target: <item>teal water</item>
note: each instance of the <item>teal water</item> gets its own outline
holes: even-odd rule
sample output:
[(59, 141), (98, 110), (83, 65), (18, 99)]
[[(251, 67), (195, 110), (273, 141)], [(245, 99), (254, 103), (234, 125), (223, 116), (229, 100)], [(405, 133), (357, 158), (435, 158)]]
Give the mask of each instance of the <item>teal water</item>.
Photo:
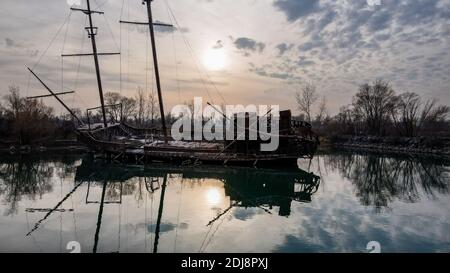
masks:
[(379, 242), (382, 252), (450, 252), (450, 163), (414, 157), (395, 157), (386, 155), (334, 152), (317, 155), (313, 160), (299, 160), (299, 169), (277, 170), (207, 167), (183, 168), (167, 165), (140, 167), (112, 166), (93, 161), (87, 156), (74, 155), (30, 157), (17, 157), (1, 156), (0, 161), (0, 252), (71, 252), (67, 248), (68, 242), (75, 241), (81, 245), (81, 252), (283, 252), (368, 252), (367, 244), (372, 241)]

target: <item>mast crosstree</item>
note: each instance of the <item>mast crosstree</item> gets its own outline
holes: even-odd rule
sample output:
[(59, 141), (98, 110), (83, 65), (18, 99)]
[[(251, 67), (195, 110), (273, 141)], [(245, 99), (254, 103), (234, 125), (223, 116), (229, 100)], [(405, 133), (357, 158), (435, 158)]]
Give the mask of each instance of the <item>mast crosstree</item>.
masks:
[(120, 23), (140, 25), (147, 25), (149, 26), (153, 57), (155, 75), (157, 88), (158, 98), (161, 118), (162, 128), (164, 135), (165, 142), (167, 143), (168, 139), (168, 135), (165, 117), (164, 105), (163, 100), (161, 86), (159, 71), (158, 61), (157, 57), (156, 44), (154, 32), (154, 26), (174, 27), (173, 25), (161, 23), (157, 23), (153, 22), (151, 3), (154, 0), (142, 0), (142, 4), (147, 6), (148, 22), (140, 22), (120, 21)]
[(97, 36), (98, 28), (93, 26), (92, 14), (105, 14), (100, 11), (91, 10), (90, 4), (90, 0), (86, 0), (87, 5), (87, 9), (72, 8), (70, 9), (74, 11), (78, 11), (82, 12), (88, 16), (89, 22), (89, 27), (85, 28), (88, 33), (88, 36), (91, 40), (92, 47), (93, 53), (85, 54), (78, 54), (62, 55), (62, 57), (86, 56), (93, 56), (94, 58), (95, 67), (99, 94), (101, 105), (102, 114), (104, 126), (106, 128), (108, 127), (106, 117), (106, 113), (104, 99), (102, 82), (101, 78), (100, 67), (98, 57), (100, 55), (117, 55), (121, 53), (98, 53), (97, 48), (95, 36)]

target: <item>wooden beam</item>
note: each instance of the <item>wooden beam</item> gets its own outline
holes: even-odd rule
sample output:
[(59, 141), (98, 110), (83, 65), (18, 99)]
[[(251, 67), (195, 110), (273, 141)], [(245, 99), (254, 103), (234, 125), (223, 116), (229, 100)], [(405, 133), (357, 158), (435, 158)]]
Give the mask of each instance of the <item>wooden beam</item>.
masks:
[[(91, 53), (88, 53), (84, 54), (62, 54), (61, 57), (79, 57), (88, 56), (92, 56), (95, 54)], [(122, 53), (97, 53), (98, 56), (104, 56), (115, 55), (119, 55)]]
[[(148, 27), (149, 23), (147, 22), (138, 22), (126, 21), (120, 20), (122, 21), (118, 21), (121, 23), (128, 24), (143, 25), (147, 25)], [(153, 23), (153, 25), (159, 26), (170, 27), (174, 27), (173, 25), (164, 23), (159, 23), (159, 22), (157, 23)]]
[(49, 92), (53, 97), (55, 97), (68, 112), (82, 125), (84, 125), (84, 124), (75, 114), (57, 95), (36, 75), (29, 67), (28, 69), (34, 76)]
[(149, 23), (147, 22), (140, 22), (124, 21), (120, 20), (119, 23), (128, 24), (143, 25), (149, 25)]
[(173, 25), (164, 23), (153, 23), (153, 25), (158, 26), (173, 27), (175, 27)]
[[(114, 104), (112, 105), (107, 105), (103, 106), (106, 108), (109, 107), (122, 106), (122, 104)], [(99, 109), (103, 108), (100, 106), (98, 107), (91, 108), (85, 109), (88, 111), (90, 111)]]
[(26, 97), (26, 99), (36, 99), (40, 98), (53, 97), (55, 95), (57, 96), (61, 95), (72, 94), (76, 92), (74, 91), (70, 91), (66, 92), (54, 93), (54, 95), (43, 95), (36, 96)]
[(104, 12), (92, 10), (89, 10), (77, 8), (71, 8), (71, 10), (76, 11), (80, 11), (86, 14), (104, 14)]

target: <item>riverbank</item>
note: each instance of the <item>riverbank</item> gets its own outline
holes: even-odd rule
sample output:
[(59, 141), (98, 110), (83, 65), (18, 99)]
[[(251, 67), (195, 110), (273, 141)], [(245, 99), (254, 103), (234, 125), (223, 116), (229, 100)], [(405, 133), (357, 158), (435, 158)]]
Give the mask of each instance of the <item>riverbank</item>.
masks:
[(351, 150), (371, 151), (375, 151), (399, 154), (422, 155), (450, 159), (450, 137), (414, 137), (410, 138), (402, 137), (383, 137), (361, 136), (338, 136), (331, 139), (325, 140), (326, 145), (331, 145), (332, 147)]
[(66, 140), (57, 140), (39, 143), (27, 145), (22, 145), (19, 143), (12, 141), (0, 141), (0, 153), (3, 154), (7, 153), (10, 154), (26, 154), (48, 152), (60, 152), (83, 153), (89, 151), (87, 147), (82, 143), (79, 142), (75, 139), (70, 139)]

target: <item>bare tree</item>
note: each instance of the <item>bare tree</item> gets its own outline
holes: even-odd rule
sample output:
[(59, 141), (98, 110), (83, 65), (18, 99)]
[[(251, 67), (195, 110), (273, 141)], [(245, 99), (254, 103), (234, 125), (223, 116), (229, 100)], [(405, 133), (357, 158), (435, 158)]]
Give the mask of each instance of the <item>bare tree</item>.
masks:
[(392, 116), (394, 123), (399, 130), (401, 135), (409, 137), (415, 136), (417, 131), (420, 115), (421, 98), (417, 94), (413, 93), (405, 93), (397, 96), (396, 107), (392, 110), (393, 115)]
[(300, 92), (296, 93), (296, 99), (298, 107), (299, 110), (305, 114), (309, 122), (311, 123), (312, 119), (312, 108), (313, 104), (317, 101), (318, 97), (316, 93), (316, 87), (312, 84), (308, 83), (303, 87), (302, 92)]
[(50, 136), (54, 134), (55, 127), (52, 121), (53, 115), (53, 108), (45, 106), (41, 100), (28, 100), (20, 96), (20, 91), (18, 86), (10, 86), (9, 91), (10, 93), (5, 97), (6, 103), (5, 113), (11, 124), (10, 135), (14, 137), (23, 144), (29, 144), (33, 141), (45, 137)]
[(5, 112), (10, 115), (12, 119), (13, 118), (17, 118), (19, 114), (20, 111), (23, 110), (25, 99), (20, 97), (20, 88), (15, 85), (11, 85), (13, 86), (9, 86), (9, 94), (4, 97), (4, 98), (6, 102), (6, 109), (10, 110)]
[(328, 116), (328, 112), (327, 101), (325, 96), (323, 96), (320, 102), (318, 110), (318, 113), (316, 117), (316, 121), (321, 125)]
[[(105, 94), (105, 100), (107, 105), (117, 105), (121, 103), (121, 99), (122, 97), (119, 93), (113, 92), (109, 92)], [(107, 112), (111, 118), (111, 119), (115, 121), (119, 121), (121, 117), (121, 110), (119, 106), (115, 107), (109, 107), (107, 108)]]
[(385, 82), (381, 80), (376, 80), (373, 85), (365, 84), (360, 87), (359, 91), (355, 96), (353, 104), (355, 108), (362, 116), (366, 124), (366, 128), (369, 134), (382, 135), (385, 133), (385, 125), (390, 119), (394, 107), (395, 107), (397, 98), (394, 91), (388, 82)]
[(151, 127), (154, 127), (154, 120), (158, 118), (159, 110), (158, 102), (157, 100), (154, 92), (149, 92), (147, 103), (147, 118), (151, 119), (150, 120)]
[[(432, 127), (439, 127), (446, 126), (445, 123), (450, 113), (450, 107), (445, 105), (437, 105), (438, 101), (437, 99), (428, 99), (424, 104), (420, 116), (419, 127), (421, 130), (432, 129)], [(441, 126), (438, 124), (441, 123)], [(437, 128), (440, 129), (442, 128)]]
[(111, 117), (114, 121), (119, 121), (122, 113), (123, 120), (127, 120), (133, 117), (136, 118), (137, 107), (137, 103), (135, 99), (120, 95), (119, 93), (113, 92), (109, 92), (105, 94), (105, 99), (108, 105), (122, 105), (120, 106), (110, 107), (106, 110)]
[(135, 116), (136, 110), (136, 106), (137, 104), (135, 99), (122, 96), (121, 99), (120, 103), (122, 104), (122, 112), (123, 118), (125, 121)]
[(146, 118), (145, 116), (146, 112), (146, 100), (145, 96), (144, 91), (141, 87), (138, 87), (138, 90), (135, 99), (137, 108), (136, 106), (135, 116), (136, 115), (135, 119), (137, 123), (139, 126), (143, 126), (144, 123)]

